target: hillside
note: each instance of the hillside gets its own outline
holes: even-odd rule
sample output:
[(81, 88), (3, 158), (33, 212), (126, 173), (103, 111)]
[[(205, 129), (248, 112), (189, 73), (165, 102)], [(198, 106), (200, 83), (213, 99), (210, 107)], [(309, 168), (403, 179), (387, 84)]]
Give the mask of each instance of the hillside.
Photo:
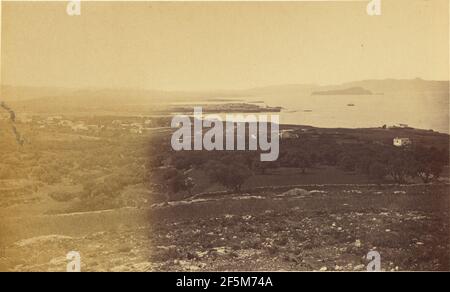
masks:
[(361, 87), (350, 87), (352, 88), (338, 89), (334, 90), (316, 91), (312, 92), (312, 95), (370, 95), (373, 93), (369, 90), (365, 89)]

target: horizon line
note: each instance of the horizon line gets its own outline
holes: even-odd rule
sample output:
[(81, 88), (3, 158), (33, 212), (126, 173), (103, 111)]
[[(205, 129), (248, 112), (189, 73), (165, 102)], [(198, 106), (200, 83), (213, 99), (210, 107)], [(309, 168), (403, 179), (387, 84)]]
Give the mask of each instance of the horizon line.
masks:
[(151, 88), (129, 87), (104, 87), (86, 86), (74, 87), (70, 86), (48, 85), (20, 84), (0, 84), (0, 88), (7, 87), (14, 87), (50, 89), (80, 90), (124, 90), (147, 91), (176, 92), (180, 93), (193, 92), (204, 92), (227, 91), (242, 91), (262, 88), (282, 86), (313, 86), (320, 87), (344, 85), (348, 83), (371, 81), (412, 81), (417, 80), (431, 82), (450, 82), (450, 77), (448, 80), (438, 79), (425, 79), (420, 77), (410, 78), (397, 78), (387, 77), (389, 78), (379, 79), (375, 78), (371, 79), (362, 79), (342, 82), (340, 83), (319, 83), (309, 82), (301, 83), (303, 82), (295, 83), (280, 83), (265, 85), (251, 86), (242, 88), (224, 89), (217, 88), (203, 89), (171, 89)]

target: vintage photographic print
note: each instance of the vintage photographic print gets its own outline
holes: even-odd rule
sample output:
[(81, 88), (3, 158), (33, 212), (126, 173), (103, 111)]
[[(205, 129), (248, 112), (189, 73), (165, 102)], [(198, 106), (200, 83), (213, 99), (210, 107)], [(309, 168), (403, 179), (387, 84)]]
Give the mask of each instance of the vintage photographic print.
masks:
[[(270, 1), (11, 1), (1, 1), (0, 183), (0, 272), (48, 271), (53, 272), (162, 272), (387, 271), (450, 271), (449, 116), (449, 1), (441, 0)], [(271, 277), (244, 277), (218, 280), (181, 276), (173, 287), (252, 286), (277, 286)]]

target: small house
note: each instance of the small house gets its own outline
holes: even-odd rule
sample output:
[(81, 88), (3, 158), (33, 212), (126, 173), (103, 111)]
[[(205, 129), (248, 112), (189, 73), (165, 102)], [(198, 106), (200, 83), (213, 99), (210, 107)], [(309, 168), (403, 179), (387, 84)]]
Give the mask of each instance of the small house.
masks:
[(408, 138), (403, 138), (395, 137), (393, 140), (393, 145), (397, 147), (402, 147), (407, 146), (412, 144), (411, 140)]
[(299, 138), (299, 135), (295, 133), (293, 129), (290, 129), (286, 130), (281, 130), (279, 134), (280, 138), (283, 139), (294, 139)]

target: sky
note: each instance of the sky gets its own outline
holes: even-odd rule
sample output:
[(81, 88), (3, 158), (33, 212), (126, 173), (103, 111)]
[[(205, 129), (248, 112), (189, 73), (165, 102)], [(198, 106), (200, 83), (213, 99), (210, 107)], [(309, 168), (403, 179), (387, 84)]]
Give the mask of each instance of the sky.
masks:
[(127, 88), (177, 90), (241, 89), (268, 85), (305, 83), (332, 84), (365, 79), (404, 78), (420, 78), (432, 80), (449, 80), (449, 5), (447, 0), (382, 0), (382, 16), (369, 16), (366, 12), (367, 1), (343, 2), (226, 3), (222, 2), (199, 3), (111, 2), (81, 3), (81, 16), (68, 16), (66, 12), (67, 2), (6, 2), (2, 3), (1, 66), (2, 84), (50, 87), (92, 88)]

